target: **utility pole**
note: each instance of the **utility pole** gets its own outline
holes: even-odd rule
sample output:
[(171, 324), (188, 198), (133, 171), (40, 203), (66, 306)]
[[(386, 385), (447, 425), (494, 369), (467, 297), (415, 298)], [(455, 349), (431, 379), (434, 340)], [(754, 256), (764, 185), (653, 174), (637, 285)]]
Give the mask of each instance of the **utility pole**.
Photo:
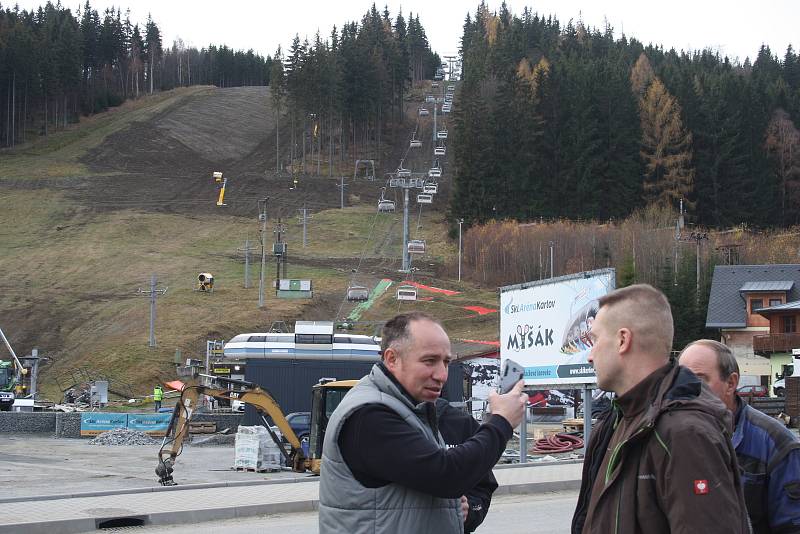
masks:
[(550, 277), (553, 278), (554, 276), (553, 266), (554, 264), (553, 256), (554, 248), (554, 242), (550, 240), (549, 244), (550, 250)]
[(312, 216), (308, 214), (308, 211), (304, 203), (304, 207), (302, 209), (298, 209), (298, 211), (302, 212), (302, 216), (298, 217), (300, 223), (301, 222), (303, 226), (303, 248), (306, 248), (307, 244), (307, 222), (313, 218)]
[(274, 249), (276, 260), (276, 270), (275, 289), (277, 294), (280, 286), (281, 268), (282, 262), (284, 266), (283, 270), (284, 276), (286, 275), (286, 268), (285, 264), (286, 258), (285, 249), (285, 245), (282, 240), (282, 235), (285, 230), (285, 228), (281, 221), (280, 215), (278, 218), (277, 224), (273, 232), (276, 236), (276, 243)]
[(344, 209), (344, 189), (348, 184), (344, 184), (344, 176), (340, 176), (340, 182), (341, 183), (336, 186), (340, 188), (340, 209)]
[(696, 298), (699, 302), (700, 294), (700, 277), (701, 269), (700, 265), (701, 251), (701, 242), (709, 239), (707, 232), (692, 231), (688, 236), (679, 235), (676, 239), (679, 241), (695, 241), (696, 245)]
[(461, 282), (462, 270), (461, 272), (462, 252), (462, 225), (464, 221), (462, 217), (458, 219), (459, 233), (458, 259), (458, 281)]
[(244, 273), (244, 289), (250, 288), (250, 277), (249, 272), (250, 254), (252, 250), (250, 247), (250, 240), (246, 238), (244, 248), (238, 250), (242, 251), (244, 255), (245, 264)]
[(151, 275), (150, 289), (146, 291), (138, 287), (137, 294), (146, 295), (150, 297), (150, 314), (149, 337), (149, 347), (152, 348), (156, 347), (154, 328), (156, 313), (156, 300), (158, 295), (162, 295), (166, 293), (168, 288), (161, 289), (157, 289), (157, 279), (155, 274)]
[(267, 203), (269, 199), (268, 197), (259, 201), (259, 220), (262, 224), (260, 232), (261, 254), (261, 265), (259, 287), (259, 297), (258, 308), (264, 308), (264, 280), (266, 264), (266, 234), (267, 212)]

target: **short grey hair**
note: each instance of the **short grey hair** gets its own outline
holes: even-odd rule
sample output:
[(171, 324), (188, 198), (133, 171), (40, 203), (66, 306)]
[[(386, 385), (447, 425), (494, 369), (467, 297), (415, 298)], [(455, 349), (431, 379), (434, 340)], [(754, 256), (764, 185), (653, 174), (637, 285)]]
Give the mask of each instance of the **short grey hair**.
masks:
[(698, 345), (709, 348), (714, 351), (717, 357), (717, 365), (721, 380), (726, 380), (734, 373), (740, 376), (740, 370), (737, 361), (729, 347), (719, 341), (708, 339), (701, 339), (689, 343), (681, 352), (681, 356), (690, 346)]

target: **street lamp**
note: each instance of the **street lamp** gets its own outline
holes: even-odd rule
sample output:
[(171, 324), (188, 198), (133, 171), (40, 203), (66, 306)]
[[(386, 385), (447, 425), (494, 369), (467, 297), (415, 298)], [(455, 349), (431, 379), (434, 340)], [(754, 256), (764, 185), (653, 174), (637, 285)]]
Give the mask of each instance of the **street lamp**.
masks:
[(459, 237), (458, 260), (458, 281), (461, 282), (461, 269), (462, 247), (462, 225), (464, 221), (463, 218), (458, 219), (459, 231)]

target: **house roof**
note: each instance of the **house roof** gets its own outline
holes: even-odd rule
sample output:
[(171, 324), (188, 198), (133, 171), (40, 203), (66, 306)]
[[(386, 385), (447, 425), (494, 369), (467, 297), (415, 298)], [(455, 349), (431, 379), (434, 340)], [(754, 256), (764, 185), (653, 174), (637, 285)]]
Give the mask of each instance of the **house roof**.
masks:
[[(792, 282), (790, 289), (781, 291), (786, 291), (787, 302), (800, 301), (800, 264), (778, 264), (774, 265), (731, 265), (715, 266), (709, 300), (706, 323), (706, 328), (746, 328), (747, 311), (745, 297), (743, 289), (749, 283), (756, 282), (772, 284)], [(756, 290), (750, 289), (749, 292), (756, 291), (778, 291), (774, 289), (764, 289)]]
[(781, 280), (779, 281), (754, 281), (746, 282), (740, 289), (741, 292), (771, 292), (790, 291), (795, 283), (791, 280)]
[(800, 300), (796, 301), (790, 302), (783, 304), (756, 309), (755, 312), (762, 315), (768, 315), (775, 312), (790, 311), (796, 310), (800, 310)]

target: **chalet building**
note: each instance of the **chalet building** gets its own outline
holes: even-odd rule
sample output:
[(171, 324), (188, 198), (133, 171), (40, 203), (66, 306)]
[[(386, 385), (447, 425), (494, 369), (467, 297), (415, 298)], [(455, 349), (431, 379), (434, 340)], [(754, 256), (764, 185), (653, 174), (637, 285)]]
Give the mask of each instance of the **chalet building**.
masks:
[(785, 265), (734, 265), (716, 266), (714, 271), (707, 314), (706, 327), (719, 330), (719, 340), (729, 346), (736, 357), (742, 374), (760, 376), (765, 384), (774, 379), (776, 373), (783, 374), (785, 365), (791, 363), (792, 348), (800, 348), (800, 335), (797, 330), (800, 313), (800, 265)]

